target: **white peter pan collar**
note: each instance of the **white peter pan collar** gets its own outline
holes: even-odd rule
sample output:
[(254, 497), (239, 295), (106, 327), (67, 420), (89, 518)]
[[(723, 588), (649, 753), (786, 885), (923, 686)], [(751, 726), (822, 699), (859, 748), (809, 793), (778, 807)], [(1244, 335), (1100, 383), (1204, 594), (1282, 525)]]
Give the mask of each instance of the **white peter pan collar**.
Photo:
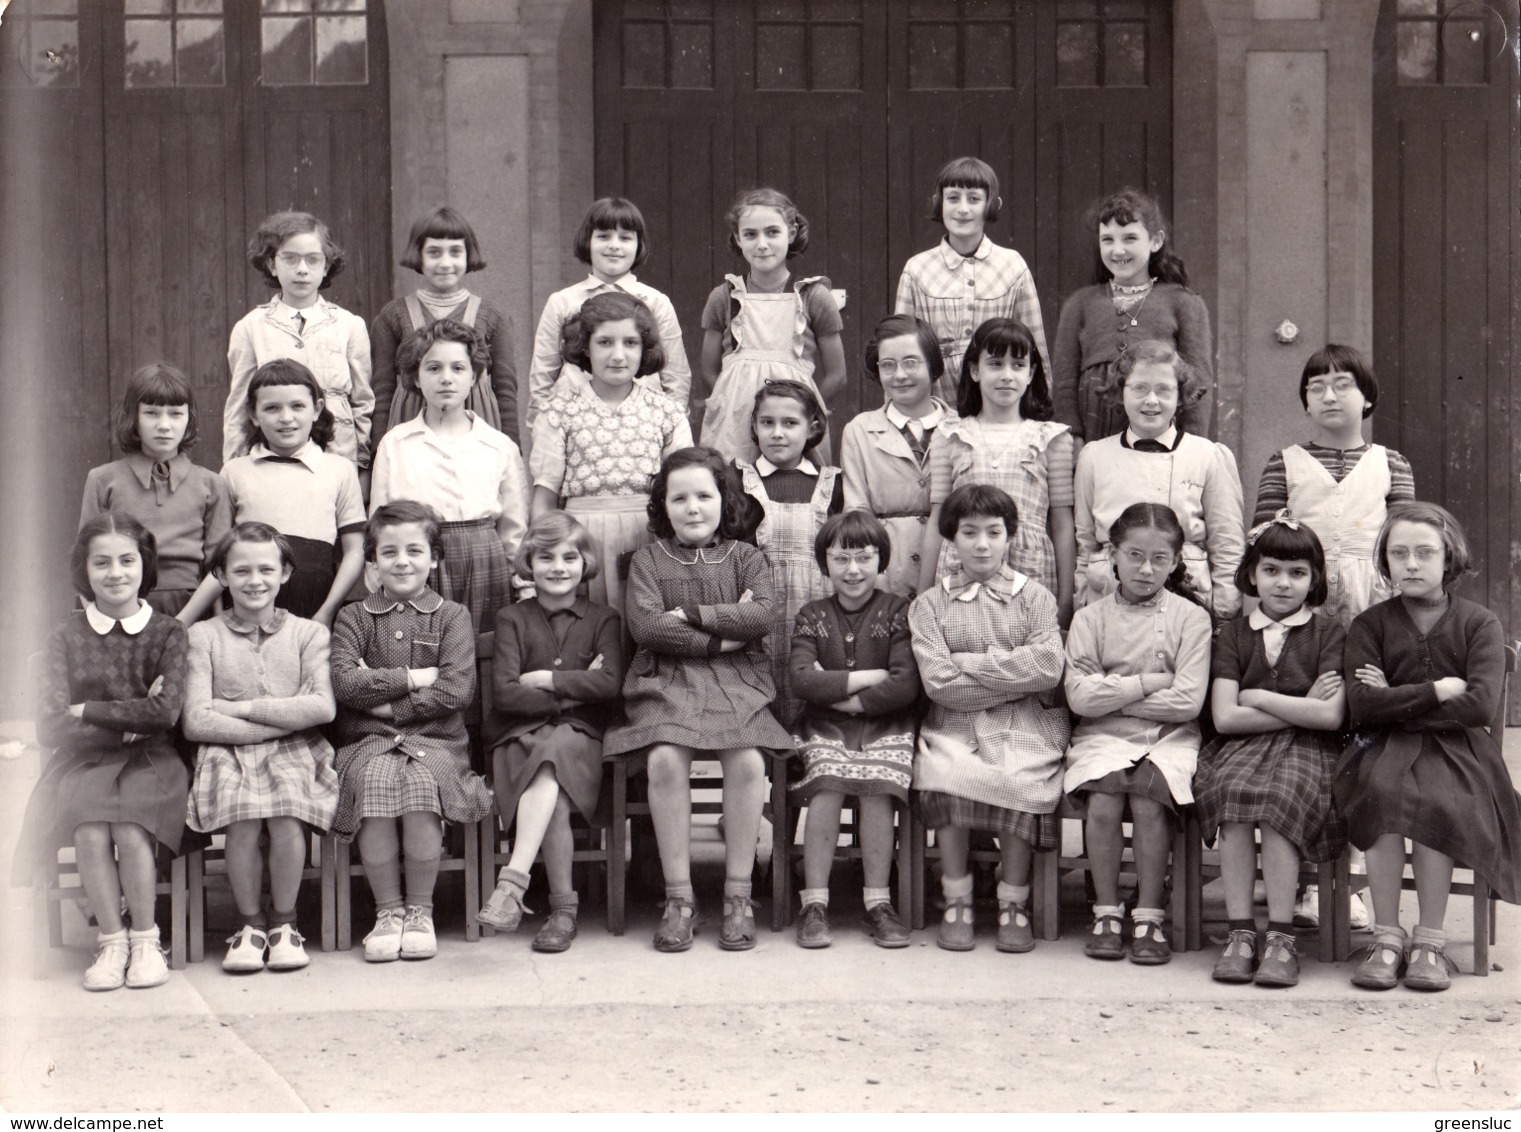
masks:
[(118, 623), (128, 635), (136, 635), (146, 627), (153, 613), (152, 608), (143, 600), (137, 612), (119, 621), (101, 612), (93, 602), (85, 601), (84, 610), (88, 622), (93, 631), (102, 636), (108, 635)]

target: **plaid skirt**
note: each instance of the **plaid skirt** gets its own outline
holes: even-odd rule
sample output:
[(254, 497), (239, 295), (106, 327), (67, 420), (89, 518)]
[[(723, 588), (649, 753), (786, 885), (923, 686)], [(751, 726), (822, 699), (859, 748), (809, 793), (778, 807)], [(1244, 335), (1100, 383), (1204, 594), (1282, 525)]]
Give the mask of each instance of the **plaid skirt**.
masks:
[(430, 812), (454, 823), (476, 823), (493, 811), (493, 797), (484, 780), (470, 770), (467, 756), (421, 740), (373, 736), (338, 750), (335, 760), (340, 782), (339, 804), (330, 830), (342, 840), (351, 842), (364, 818), (396, 818), (407, 812)]
[(433, 587), (443, 598), (463, 604), (470, 613), (474, 630), (477, 634), (494, 629), (496, 611), (512, 601), (511, 586), (512, 569), (493, 519), (441, 523), (442, 554), (432, 580)]
[(1001, 837), (1013, 837), (1026, 841), (1033, 849), (1043, 851), (1057, 848), (1060, 840), (1060, 823), (1055, 813), (1035, 814), (996, 806), (937, 791), (916, 790), (914, 794), (920, 820), (929, 828), (954, 827), (991, 832)]
[(210, 833), (225, 828), (234, 822), (275, 817), (295, 817), (318, 831), (330, 828), (340, 793), (332, 746), (313, 728), (266, 742), (237, 745), (201, 745), (188, 803), (186, 825), (199, 832)]
[(1305, 859), (1319, 863), (1336, 859), (1346, 841), (1345, 828), (1332, 803), (1332, 782), (1339, 748), (1331, 735), (1294, 729), (1211, 741), (1201, 751), (1194, 781), (1196, 806), (1205, 842), (1212, 844), (1222, 823), (1259, 824), (1276, 832), (1294, 844)]

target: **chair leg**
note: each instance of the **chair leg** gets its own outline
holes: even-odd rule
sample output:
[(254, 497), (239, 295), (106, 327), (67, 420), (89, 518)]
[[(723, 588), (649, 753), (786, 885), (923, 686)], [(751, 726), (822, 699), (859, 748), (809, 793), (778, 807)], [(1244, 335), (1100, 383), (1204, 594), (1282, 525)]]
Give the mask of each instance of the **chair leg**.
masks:
[(199, 962), (203, 960), (205, 951), (205, 866), (203, 850), (194, 850), (188, 857), (187, 868), (188, 920), (188, 961)]
[(188, 919), (187, 914), (187, 863), (184, 855), (173, 858), (170, 869), (170, 895), (171, 913), (170, 944), (170, 965), (172, 969), (183, 970), (186, 965)]
[(1493, 931), (1490, 889), (1487, 878), (1475, 871), (1473, 878), (1473, 895), (1474, 975), (1486, 978), (1490, 972), (1489, 951)]
[(910, 923), (913, 930), (922, 930), (925, 925), (925, 911), (927, 876), (926, 842), (927, 832), (910, 806), (909, 813), (909, 834), (912, 856), (913, 891)]
[(772, 763), (772, 815), (773, 841), (771, 857), (772, 889), (772, 930), (777, 933), (785, 928), (791, 908), (790, 895), (791, 883), (790, 832), (785, 761), (778, 759)]
[(897, 900), (896, 904), (900, 915), (912, 924), (915, 885), (914, 880), (913, 829), (909, 806), (905, 804), (897, 810), (896, 864), (898, 873)]
[(465, 823), (464, 830), (463, 866), (465, 907), (465, 937), (468, 942), (478, 942), (481, 935), (481, 926), (476, 918), (481, 906), (480, 873), (479, 864), (482, 841), (488, 841), (494, 836), (495, 818), (493, 814), (478, 822)]
[(321, 920), (321, 951), (331, 952), (336, 949), (336, 870), (335, 855), (331, 847), (331, 838), (325, 836), (317, 840), (314, 847), (319, 856), (320, 864)]
[[(483, 822), (479, 845), (479, 878), (477, 910), (488, 902), (494, 892), (499, 844), (499, 829), (495, 813)], [(478, 925), (479, 934), (488, 938), (496, 935), (496, 930), (489, 925)]]
[(1059, 849), (1035, 852), (1033, 860), (1032, 884), (1032, 917), (1035, 936), (1046, 941), (1053, 941), (1059, 938), (1058, 912), (1060, 874), (1059, 869), (1060, 853)]
[(1336, 872), (1334, 862), (1323, 862), (1317, 866), (1318, 903), (1320, 923), (1317, 947), (1319, 961), (1323, 963), (1335, 962), (1336, 892)]
[(1334, 943), (1334, 957), (1337, 962), (1345, 962), (1351, 956), (1350, 901), (1352, 895), (1349, 851), (1345, 848), (1335, 861), (1335, 894), (1332, 928)]
[(48, 871), (48, 877), (43, 890), (43, 899), (46, 922), (48, 945), (53, 948), (61, 947), (63, 943), (62, 918), (61, 908), (63, 897), (56, 851)]
[(331, 835), (328, 840), (334, 859), (336, 926), (335, 946), (337, 950), (346, 951), (352, 948), (352, 882), (349, 844)]
[(628, 769), (626, 758), (618, 758), (613, 761), (612, 816), (608, 832), (607, 889), (607, 926), (610, 933), (618, 937), (624, 933), (627, 866), (628, 815), (627, 810)]
[(1191, 950), (1193, 928), (1190, 917), (1191, 908), (1190, 887), (1190, 865), (1192, 858), (1188, 838), (1189, 819), (1185, 816), (1174, 836), (1172, 847), (1172, 873), (1171, 928), (1173, 938), (1180, 950)]

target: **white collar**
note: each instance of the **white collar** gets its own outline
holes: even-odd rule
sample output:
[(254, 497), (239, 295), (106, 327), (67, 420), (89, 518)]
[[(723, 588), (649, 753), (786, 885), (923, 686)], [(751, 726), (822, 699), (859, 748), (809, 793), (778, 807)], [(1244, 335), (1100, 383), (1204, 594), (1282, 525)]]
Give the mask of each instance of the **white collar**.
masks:
[(947, 266), (953, 269), (966, 259), (986, 260), (990, 255), (993, 245), (989, 237), (985, 233), (978, 246), (970, 256), (965, 256), (954, 248), (950, 243), (948, 235), (943, 237), (939, 246), (943, 260)]
[(916, 422), (926, 431), (938, 427), (946, 417), (947, 407), (937, 399), (931, 398), (932, 407), (930, 412), (919, 418), (910, 417), (897, 407), (895, 403), (889, 402), (885, 405), (884, 410), (888, 422), (900, 431), (911, 422)]
[(306, 308), (295, 308), (290, 306), (283, 301), (283, 295), (277, 295), (275, 299), (275, 315), (294, 326), (295, 315), (301, 315), (305, 324), (310, 325), (324, 317), (324, 313), (321, 308), (323, 300), (319, 296), (315, 302)]
[(620, 289), (632, 293), (632, 289), (638, 282), (635, 274), (631, 271), (621, 276), (615, 281), (610, 283), (602, 280), (593, 273), (589, 273), (582, 285), (588, 295), (610, 288)]
[(152, 609), (146, 601), (140, 601), (138, 612), (119, 620), (102, 613), (93, 602), (85, 601), (84, 610), (87, 620), (91, 627), (98, 635), (106, 636), (118, 623), (128, 635), (136, 635), (146, 627), (153, 613)]
[[(759, 456), (755, 463), (756, 472), (763, 477), (769, 476), (781, 470), (765, 456)], [(803, 458), (795, 470), (815, 477), (819, 474), (818, 469), (809, 459)]]
[(1177, 436), (1177, 429), (1175, 424), (1170, 424), (1168, 428), (1161, 434), (1153, 438), (1139, 438), (1131, 428), (1127, 427), (1124, 434), (1127, 445), (1133, 448), (1140, 439), (1153, 439), (1170, 451), (1174, 449)]
[(1254, 632), (1276, 627), (1282, 631), (1308, 623), (1314, 614), (1308, 605), (1302, 605), (1299, 609), (1281, 620), (1275, 620), (1261, 610), (1260, 606), (1252, 610), (1249, 616), (1249, 626)]

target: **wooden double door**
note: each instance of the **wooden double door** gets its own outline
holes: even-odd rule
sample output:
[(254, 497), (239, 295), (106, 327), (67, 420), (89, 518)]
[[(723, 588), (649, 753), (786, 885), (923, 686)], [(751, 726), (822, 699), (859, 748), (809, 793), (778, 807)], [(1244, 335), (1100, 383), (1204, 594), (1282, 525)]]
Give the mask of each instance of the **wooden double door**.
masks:
[(811, 222), (811, 245), (793, 269), (800, 274), (825, 274), (848, 294), (844, 335), (850, 380), (833, 409), (836, 432), (861, 407), (881, 403), (876, 387), (860, 375), (862, 342), (892, 305), (902, 263), (943, 235), (927, 214), (936, 171), (950, 157), (971, 153), (992, 164), (1002, 183), (1003, 211), (989, 235), (1021, 252), (1033, 267), (1050, 336), (1064, 295), (1089, 280), (1093, 242), (1078, 221), (1092, 200), (1127, 183), (1146, 187), (1171, 204), (1171, 5), (1164, 0), (598, 0), (594, 7), (597, 192), (628, 196), (645, 212), (654, 250), (641, 275), (674, 300), (694, 363), (701, 340), (700, 315), (708, 292), (728, 273), (742, 273), (744, 264), (727, 246), (724, 215), (737, 191), (765, 183), (785, 192)]

